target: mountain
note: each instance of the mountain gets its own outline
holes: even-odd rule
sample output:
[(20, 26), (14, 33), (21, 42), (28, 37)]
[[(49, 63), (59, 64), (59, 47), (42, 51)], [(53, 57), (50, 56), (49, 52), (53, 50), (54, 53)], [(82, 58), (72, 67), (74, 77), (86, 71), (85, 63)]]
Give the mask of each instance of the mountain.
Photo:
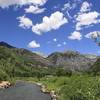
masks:
[(41, 76), (42, 77), (43, 77), (47, 75), (60, 76), (71, 76), (73, 72), (89, 72), (93, 74), (99, 74), (100, 72), (100, 58), (94, 55), (85, 55), (81, 54), (78, 52), (71, 51), (63, 52), (57, 52), (53, 53), (46, 58), (36, 53), (34, 53), (28, 50), (21, 48), (17, 48), (10, 45), (4, 42), (0, 42), (0, 81), (4, 80), (8, 80), (13, 77), (37, 77), (39, 80)]
[(3, 46), (9, 48), (16, 48), (10, 45), (5, 42), (1, 41), (0, 44), (0, 46)]
[(18, 65), (20, 69), (22, 66), (37, 68), (53, 67), (58, 68), (60, 67), (61, 68), (73, 71), (85, 71), (89, 70), (92, 65), (96, 62), (97, 58), (97, 56), (93, 55), (85, 55), (81, 54), (78, 52), (71, 51), (67, 51), (62, 53), (61, 52), (57, 52), (53, 53), (46, 58), (36, 53), (34, 53), (30, 51), (25, 49), (19, 48), (14, 47), (4, 42), (0, 42), (0, 62), (8, 63), (12, 65), (13, 64), (18, 67)]
[(38, 68), (38, 66), (41, 67), (51, 66), (51, 63), (45, 58), (35, 53), (33, 53), (25, 49), (19, 48), (21, 49), (17, 48), (16, 48), (4, 42), (0, 42), (0, 59), (6, 58), (4, 59), (7, 60), (8, 58), (18, 60), (19, 63), (23, 63), (28, 66), (35, 67), (37, 66)]
[(50, 61), (43, 57), (35, 53), (29, 51), (25, 49), (20, 48), (16, 48), (4, 42), (0, 42), (0, 80), (7, 80), (11, 77), (42, 77), (46, 75), (50, 75), (49, 74), (54, 72), (52, 68), (52, 70), (48, 70), (51, 68), (52, 64)]
[(91, 70), (90, 71), (95, 75), (100, 75), (100, 57), (98, 57), (97, 61), (91, 66)]
[(53, 53), (50, 55), (49, 55), (47, 59), (51, 62), (57, 67), (64, 67), (62, 68), (67, 69), (73, 71), (85, 71), (89, 70), (89, 69), (94, 63), (97, 59), (97, 56), (93, 55), (85, 55), (81, 54), (78, 52), (70, 51), (66, 51), (68, 52), (60, 53), (62, 52), (57, 52)]

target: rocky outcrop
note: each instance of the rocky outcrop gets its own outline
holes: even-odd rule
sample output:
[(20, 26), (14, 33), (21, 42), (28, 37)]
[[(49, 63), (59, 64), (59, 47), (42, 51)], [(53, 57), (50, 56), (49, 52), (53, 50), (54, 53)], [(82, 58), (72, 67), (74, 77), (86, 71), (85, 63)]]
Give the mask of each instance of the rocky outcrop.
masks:
[(4, 81), (0, 82), (0, 89), (2, 89), (9, 88), (11, 85), (11, 83), (7, 81)]
[(91, 66), (91, 64), (92, 66), (97, 59), (97, 56), (93, 55), (84, 55), (79, 53), (79, 52), (68, 51), (63, 53), (58, 52), (52, 53), (54, 54), (49, 55), (47, 59), (53, 63), (55, 65), (53, 66), (59, 67), (63, 67), (65, 69), (73, 71), (87, 71)]

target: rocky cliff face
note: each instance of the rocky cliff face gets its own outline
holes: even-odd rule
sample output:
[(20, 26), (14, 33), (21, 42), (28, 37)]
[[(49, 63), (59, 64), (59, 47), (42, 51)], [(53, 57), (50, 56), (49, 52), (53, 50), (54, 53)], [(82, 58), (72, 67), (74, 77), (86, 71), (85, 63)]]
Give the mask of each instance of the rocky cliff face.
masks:
[(62, 68), (66, 69), (74, 71), (85, 71), (89, 69), (97, 59), (98, 58), (94, 55), (83, 55), (77, 52), (69, 51), (64, 53), (57, 52), (53, 53), (54, 54), (49, 55), (47, 59), (53, 63), (56, 67), (64, 67)]

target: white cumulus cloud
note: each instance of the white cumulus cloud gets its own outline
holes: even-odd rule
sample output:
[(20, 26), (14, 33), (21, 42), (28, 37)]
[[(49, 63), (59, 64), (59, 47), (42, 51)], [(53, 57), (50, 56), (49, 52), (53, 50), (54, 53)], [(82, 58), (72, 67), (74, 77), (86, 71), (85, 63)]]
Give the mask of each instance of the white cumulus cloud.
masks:
[(28, 28), (32, 27), (33, 24), (31, 20), (28, 18), (24, 16), (19, 17), (17, 18), (19, 21), (19, 27), (26, 29), (30, 29)]
[(0, 0), (0, 7), (2, 8), (6, 8), (13, 5), (21, 6), (26, 5), (36, 5), (40, 6), (44, 5), (47, 1), (48, 0)]
[(38, 6), (30, 5), (29, 8), (25, 8), (25, 12), (28, 13), (38, 14), (43, 12), (47, 9), (45, 8), (39, 8)]
[(86, 1), (84, 2), (83, 3), (81, 7), (80, 12), (83, 13), (89, 11), (90, 11), (91, 7), (91, 4)]
[(56, 13), (51, 14), (51, 16), (50, 17), (44, 16), (43, 19), (42, 23), (34, 25), (33, 24), (32, 31), (34, 32), (39, 35), (40, 35), (44, 32), (47, 32), (51, 30), (55, 30), (60, 28), (60, 27), (66, 23), (68, 23), (68, 21), (64, 16), (64, 14), (58, 11), (54, 12)]
[(94, 24), (100, 23), (100, 19), (98, 18), (100, 15), (100, 13), (99, 13), (95, 11), (93, 12), (83, 13), (78, 15), (76, 19), (77, 23), (76, 26), (76, 30), (81, 30), (81, 27), (84, 26), (88, 26)]
[(68, 37), (69, 39), (74, 40), (81, 40), (82, 38), (82, 36), (80, 32), (74, 31), (74, 32), (70, 34), (72, 35)]
[(94, 39), (100, 37), (100, 31), (94, 31), (92, 32), (91, 32), (85, 35), (86, 38)]
[(95, 43), (99, 46), (100, 46), (100, 41), (98, 41), (98, 38), (100, 38), (100, 31), (95, 31), (91, 32), (84, 36), (87, 38), (93, 39)]
[(39, 48), (40, 46), (41, 45), (34, 40), (32, 41), (28, 44), (29, 49), (30, 48)]

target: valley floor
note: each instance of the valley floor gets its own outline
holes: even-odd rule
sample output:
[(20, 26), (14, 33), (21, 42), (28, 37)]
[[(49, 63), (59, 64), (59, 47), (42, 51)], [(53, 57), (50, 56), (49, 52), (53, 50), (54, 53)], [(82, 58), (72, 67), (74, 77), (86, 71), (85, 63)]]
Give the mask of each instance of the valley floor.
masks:
[(74, 75), (70, 77), (58, 77), (50, 76), (39, 79), (30, 77), (26, 78), (28, 77), (24, 78), (26, 77), (22, 78), (20, 77), (15, 78), (15, 80), (21, 80), (30, 82), (35, 83), (41, 83), (45, 85), (47, 87), (48, 91), (54, 90), (57, 93), (59, 100), (100, 100), (100, 77), (98, 76), (94, 77), (85, 75)]

